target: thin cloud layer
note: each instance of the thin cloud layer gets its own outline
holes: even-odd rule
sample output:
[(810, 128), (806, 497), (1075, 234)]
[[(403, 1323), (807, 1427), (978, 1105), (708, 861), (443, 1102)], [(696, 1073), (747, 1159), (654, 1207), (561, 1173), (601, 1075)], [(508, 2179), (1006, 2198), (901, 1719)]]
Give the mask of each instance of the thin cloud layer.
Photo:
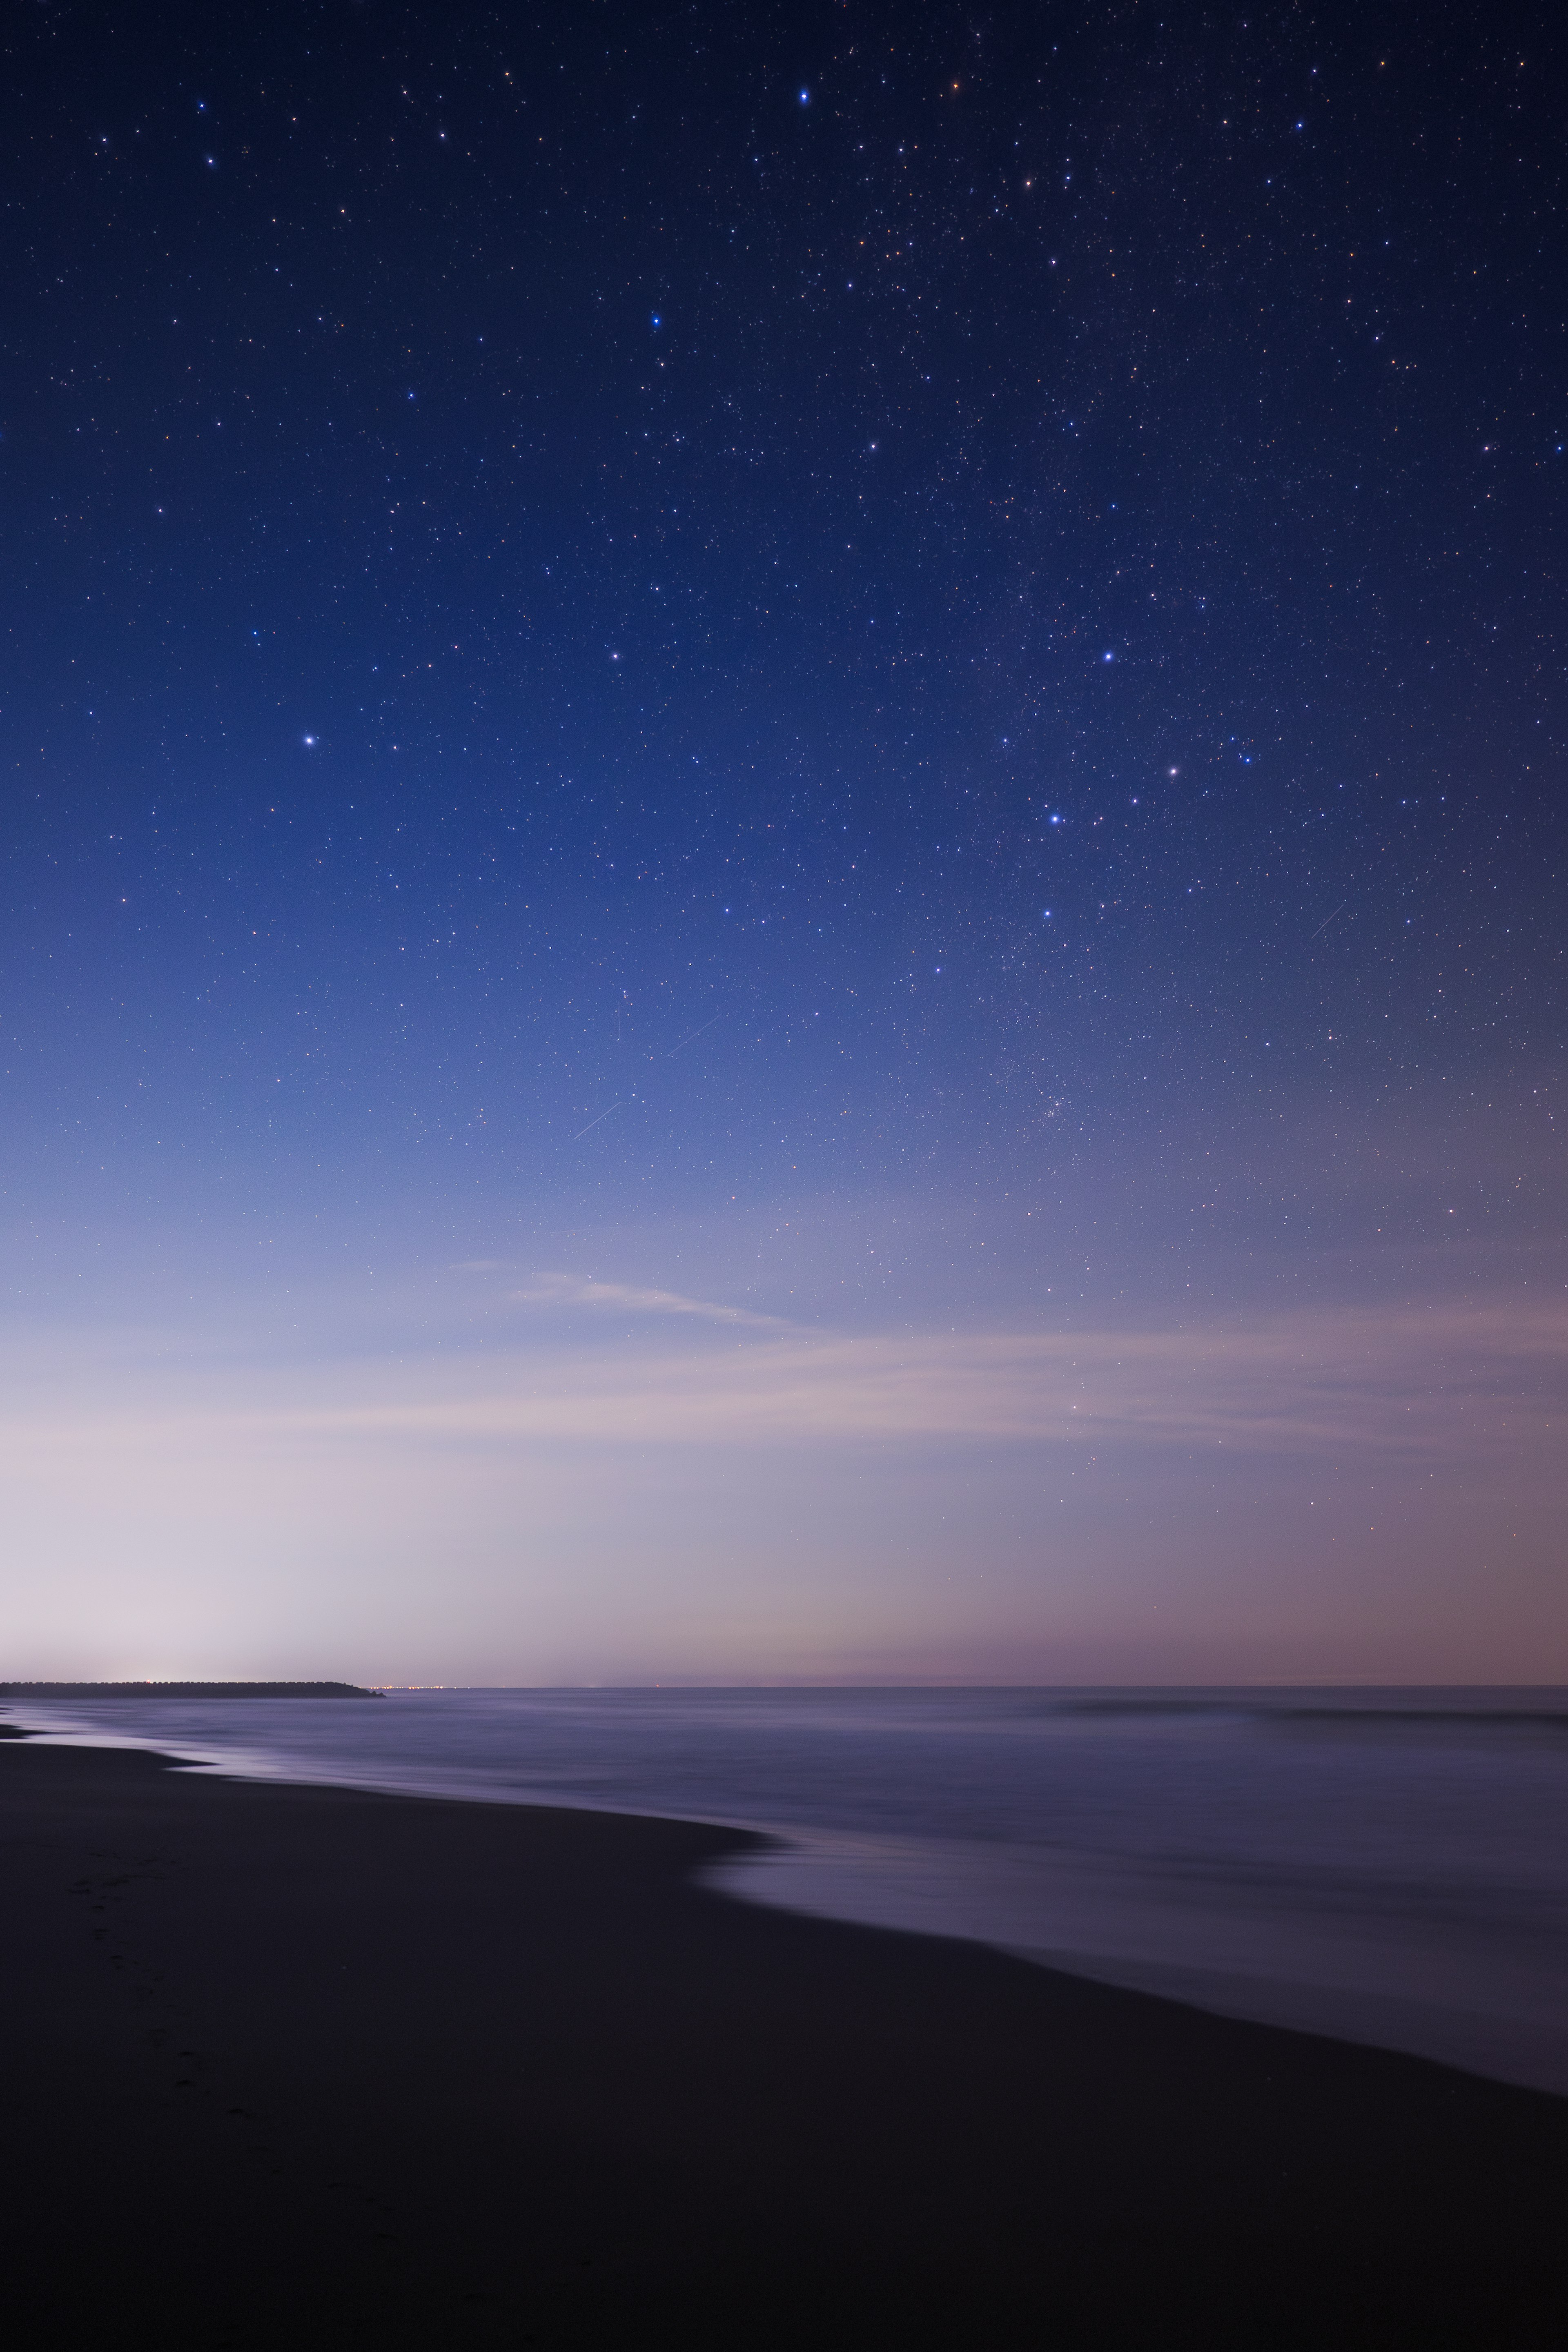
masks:
[(789, 1328), (779, 1318), (731, 1306), (694, 1298), (681, 1294), (559, 1273), (539, 1274), (529, 1287), (509, 1294), (515, 1304), (585, 1307), (637, 1316), (681, 1316), (715, 1323), (775, 1330)]
[(768, 1318), (666, 1293), (551, 1276), (528, 1299), (742, 1328), (727, 1347), (713, 1328), (679, 1349), (615, 1345), (383, 1361), (244, 1373), (195, 1389), (171, 1370), (149, 1378), (133, 1406), (120, 1393), (54, 1411), (19, 1379), (0, 1429), (17, 1456), (79, 1444), (307, 1442), (319, 1448), (385, 1437), (400, 1444), (633, 1446), (1030, 1444), (1113, 1444), (1352, 1458), (1509, 1460), (1568, 1429), (1568, 1305), (1499, 1303), (1387, 1312), (1342, 1308), (1167, 1329), (814, 1337)]

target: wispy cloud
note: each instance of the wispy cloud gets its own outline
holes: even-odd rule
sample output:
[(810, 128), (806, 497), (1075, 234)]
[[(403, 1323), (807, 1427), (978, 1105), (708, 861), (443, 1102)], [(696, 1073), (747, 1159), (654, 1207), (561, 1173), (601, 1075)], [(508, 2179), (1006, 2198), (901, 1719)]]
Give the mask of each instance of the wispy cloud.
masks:
[(113, 1392), (48, 1402), (15, 1365), (10, 1409), (0, 1411), (0, 1442), (34, 1454), (95, 1432), (97, 1443), (278, 1441), (584, 1445), (1110, 1444), (1365, 1460), (1506, 1465), (1568, 1434), (1568, 1303), (1467, 1305), (1394, 1310), (1332, 1308), (1163, 1329), (864, 1336), (814, 1335), (745, 1311), (653, 1289), (552, 1275), (521, 1297), (649, 1318), (690, 1318), (689, 1345), (629, 1346), (609, 1328), (596, 1344), (283, 1369), (233, 1370), (219, 1385), (183, 1379), (171, 1364)]
[(782, 1319), (737, 1307), (691, 1297), (679, 1293), (558, 1273), (538, 1275), (529, 1287), (509, 1294), (519, 1304), (581, 1307), (637, 1316), (692, 1318), (713, 1323), (779, 1330), (789, 1328)]

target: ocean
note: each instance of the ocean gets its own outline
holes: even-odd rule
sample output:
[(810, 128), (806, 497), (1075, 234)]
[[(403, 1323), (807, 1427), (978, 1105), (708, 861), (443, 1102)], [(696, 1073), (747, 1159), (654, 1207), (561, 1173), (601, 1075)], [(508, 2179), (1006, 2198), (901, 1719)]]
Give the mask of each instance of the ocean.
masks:
[(54, 1738), (154, 1746), (204, 1769), (489, 1801), (538, 1802), (722, 1822), (772, 1833), (770, 1848), (721, 1866), (714, 1881), (731, 1895), (876, 1925), (978, 1939), (1057, 1968), (1229, 2014), (1387, 2047), (1568, 2095), (1568, 1691), (1397, 1689), (416, 1690), (367, 1700), (72, 1699), (68, 1705), (6, 1702), (0, 1711)]

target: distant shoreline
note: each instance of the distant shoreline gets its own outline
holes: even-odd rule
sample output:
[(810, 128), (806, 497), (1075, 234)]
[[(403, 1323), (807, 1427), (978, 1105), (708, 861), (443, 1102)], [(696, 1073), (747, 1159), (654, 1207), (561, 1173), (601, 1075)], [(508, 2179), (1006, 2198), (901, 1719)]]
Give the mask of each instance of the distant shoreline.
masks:
[(342, 1682), (196, 1681), (142, 1681), (131, 1682), (0, 1682), (0, 1700), (36, 1699), (141, 1697), (242, 1698), (310, 1698), (380, 1697), (381, 1692)]

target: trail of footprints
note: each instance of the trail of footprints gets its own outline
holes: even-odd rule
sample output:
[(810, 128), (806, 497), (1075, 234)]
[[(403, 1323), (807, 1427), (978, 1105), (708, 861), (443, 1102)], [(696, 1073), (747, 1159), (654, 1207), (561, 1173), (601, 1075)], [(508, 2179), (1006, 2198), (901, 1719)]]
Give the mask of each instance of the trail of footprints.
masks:
[[(130, 1862), (122, 1855), (99, 1852), (91, 1859), (106, 1867), (72, 1882), (70, 1892), (87, 1904), (92, 1939), (103, 1948), (109, 1964), (140, 2006), (168, 2011), (169, 2003), (162, 1997), (163, 1975), (131, 1941), (124, 1922), (114, 1917), (131, 1886), (166, 1879), (176, 1866), (168, 1855), (142, 1855)], [(147, 2028), (146, 2041), (161, 2063), (163, 2085), (172, 2094), (212, 2097), (216, 2086), (207, 2081), (207, 2055), (184, 2043), (174, 2024), (156, 2021)], [(378, 2242), (395, 2242), (398, 2235), (395, 2216), (384, 2200), (349, 2180), (333, 2180), (331, 2189), (359, 2199), (374, 2216), (373, 2235)], [(281, 2151), (266, 2140), (252, 2139), (247, 2153), (267, 2164), (274, 2179), (282, 2177)], [(222, 2111), (228, 2119), (268, 2129), (267, 2117), (240, 2104), (229, 2104)]]

